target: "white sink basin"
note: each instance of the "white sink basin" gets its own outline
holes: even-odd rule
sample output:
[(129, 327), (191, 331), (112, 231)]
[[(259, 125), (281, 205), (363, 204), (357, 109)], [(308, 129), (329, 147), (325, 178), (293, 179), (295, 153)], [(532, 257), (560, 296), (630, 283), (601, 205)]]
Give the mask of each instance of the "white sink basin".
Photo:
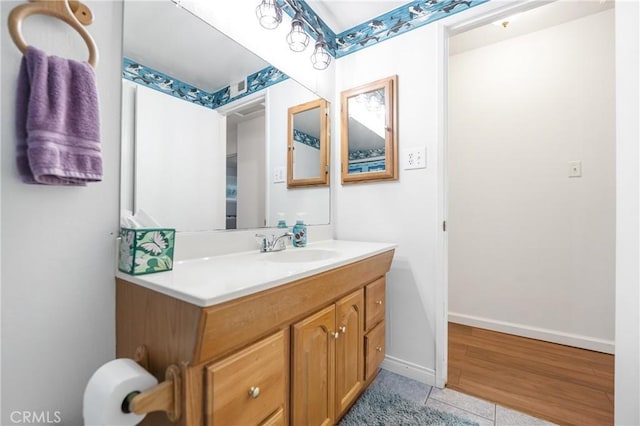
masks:
[(297, 263), (312, 262), (330, 259), (337, 256), (337, 252), (325, 249), (299, 248), (292, 248), (282, 251), (269, 253), (265, 253), (266, 259), (268, 261), (280, 263)]

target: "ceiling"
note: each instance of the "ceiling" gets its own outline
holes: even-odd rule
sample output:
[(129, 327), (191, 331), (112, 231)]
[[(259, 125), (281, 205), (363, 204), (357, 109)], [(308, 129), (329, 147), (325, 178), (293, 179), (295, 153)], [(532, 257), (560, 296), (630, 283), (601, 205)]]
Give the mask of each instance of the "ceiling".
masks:
[[(268, 66), (266, 62), (182, 8), (175, 6), (171, 0), (148, 1), (126, 0), (124, 14), (124, 56), (209, 92), (214, 92)], [(450, 53), (454, 54), (564, 22), (613, 7), (613, 0), (559, 0), (521, 14), (506, 29), (495, 25), (485, 25), (452, 37), (450, 41)], [(337, 35), (409, 2), (403, 1), (373, 0), (306, 0), (308, 4)]]
[[(483, 25), (459, 34), (450, 38), (449, 47), (449, 54), (453, 55), (512, 38), (554, 26), (592, 14), (601, 12), (614, 7), (614, 0), (597, 1), (593, 0), (578, 1), (574, 0), (558, 0), (553, 2), (515, 14), (503, 16), (491, 23)], [(504, 21), (508, 22), (506, 28), (501, 25)]]
[(405, 0), (394, 0), (396, 1), (383, 0), (306, 0), (306, 2), (327, 25), (333, 30), (335, 34), (339, 34), (358, 25), (375, 18), (409, 2)]
[(214, 92), (244, 78), (249, 75), (267, 67), (268, 63), (184, 9), (176, 6), (169, 0), (147, 1), (125, 0), (124, 5), (123, 48), (124, 56), (205, 91)]

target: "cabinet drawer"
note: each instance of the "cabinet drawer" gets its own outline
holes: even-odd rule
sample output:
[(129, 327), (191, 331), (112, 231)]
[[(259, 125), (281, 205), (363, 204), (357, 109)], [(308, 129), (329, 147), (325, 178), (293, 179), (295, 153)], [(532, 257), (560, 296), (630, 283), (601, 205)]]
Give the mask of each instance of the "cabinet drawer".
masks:
[(206, 386), (207, 410), (207, 426), (218, 426), (235, 424), (240, 425), (257, 425), (264, 421), (271, 414), (283, 407), (286, 395), (284, 378), (287, 368), (284, 331), (281, 331), (254, 344), (247, 348), (212, 365), (207, 368)]
[(284, 411), (281, 407), (279, 410), (262, 423), (261, 424), (260, 426), (285, 426)]
[(368, 380), (374, 375), (385, 356), (385, 323), (384, 321), (379, 324), (365, 336), (365, 379)]
[(381, 278), (366, 286), (365, 291), (365, 307), (366, 311), (365, 328), (368, 331), (385, 318), (385, 307), (386, 303), (385, 298), (385, 278)]

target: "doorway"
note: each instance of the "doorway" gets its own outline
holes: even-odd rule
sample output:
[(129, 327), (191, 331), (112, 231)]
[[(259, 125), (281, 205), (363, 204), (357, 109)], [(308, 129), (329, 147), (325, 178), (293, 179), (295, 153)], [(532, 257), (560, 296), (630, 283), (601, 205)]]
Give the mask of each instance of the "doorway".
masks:
[[(469, 333), (468, 341), (473, 341), (474, 329), (479, 343), (492, 341), (493, 349), (500, 348), (498, 332), (606, 353), (613, 353), (615, 262), (615, 95), (614, 80), (613, 3), (586, 2), (556, 2), (515, 16), (508, 14), (493, 17), (497, 23), (470, 28), (449, 38), (449, 67), (447, 169), (448, 227), (448, 314), (456, 333)], [(449, 382), (460, 381), (452, 361), (463, 351), (476, 354), (475, 368), (508, 352), (507, 346), (493, 353), (485, 346), (462, 347), (458, 336), (449, 343)], [(602, 406), (613, 414), (613, 370), (585, 367), (588, 371), (578, 371), (558, 382), (570, 390), (572, 381), (587, 381), (595, 374), (610, 375), (611, 386), (592, 390), (604, 398)], [(514, 367), (508, 382), (523, 382), (527, 379)], [(528, 20), (530, 14), (537, 15), (547, 24), (536, 28)], [(521, 365), (522, 369), (536, 368), (545, 362), (534, 359), (533, 365)], [(603, 363), (612, 366), (612, 356), (603, 356)], [(561, 354), (548, 355), (560, 363)], [(503, 345), (522, 345), (527, 339)], [(572, 422), (546, 416), (553, 421)], [(497, 362), (496, 371), (506, 364)], [(501, 391), (514, 394), (507, 386)], [(472, 375), (462, 381), (472, 383)]]
[(264, 178), (265, 174), (266, 154), (265, 147), (266, 143), (265, 98), (263, 94), (256, 96), (252, 96), (233, 103), (230, 107), (222, 108), (221, 112), (226, 118), (226, 229), (239, 229), (265, 227), (266, 222)]

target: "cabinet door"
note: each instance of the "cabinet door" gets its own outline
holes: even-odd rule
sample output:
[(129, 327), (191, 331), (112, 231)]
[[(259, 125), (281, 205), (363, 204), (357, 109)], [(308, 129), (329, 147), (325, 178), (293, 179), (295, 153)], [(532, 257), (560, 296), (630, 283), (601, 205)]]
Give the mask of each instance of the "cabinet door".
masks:
[(342, 415), (358, 395), (362, 388), (364, 371), (363, 362), (364, 357), (363, 346), (364, 314), (364, 293), (361, 289), (340, 300), (336, 304), (336, 323), (339, 336), (336, 342), (336, 410), (338, 415)]
[(296, 425), (330, 425), (334, 424), (335, 385), (334, 381), (335, 375), (334, 355), (335, 335), (335, 305), (332, 305), (293, 325), (292, 360), (292, 415), (291, 424)]
[(208, 367), (206, 380), (207, 408), (207, 426), (246, 425), (258, 425), (273, 413), (283, 408), (286, 396), (284, 374), (286, 367), (286, 354), (284, 333), (280, 331), (274, 335), (258, 342), (241, 351), (222, 360)]

